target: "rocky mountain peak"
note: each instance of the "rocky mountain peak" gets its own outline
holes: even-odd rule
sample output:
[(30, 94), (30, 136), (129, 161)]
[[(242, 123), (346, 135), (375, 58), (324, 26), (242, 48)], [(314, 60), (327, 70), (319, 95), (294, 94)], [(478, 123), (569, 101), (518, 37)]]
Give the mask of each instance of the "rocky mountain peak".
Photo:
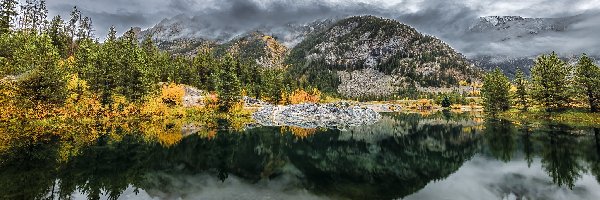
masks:
[(296, 76), (300, 83), (306, 82), (310, 85), (320, 85), (322, 90), (339, 93), (347, 97), (357, 98), (370, 97), (383, 97), (393, 95), (403, 88), (410, 86), (432, 86), (439, 87), (455, 85), (461, 80), (476, 79), (478, 73), (462, 54), (458, 53), (444, 42), (434, 37), (421, 34), (416, 29), (395, 20), (371, 16), (357, 16), (344, 19), (321, 31), (307, 36), (304, 41), (293, 48), (286, 62), (292, 66), (292, 74)]
[(504, 24), (511, 21), (520, 21), (524, 20), (524, 18), (520, 16), (488, 16), (484, 17), (479, 18), (482, 22), (491, 24), (493, 26), (497, 26), (500, 24)]

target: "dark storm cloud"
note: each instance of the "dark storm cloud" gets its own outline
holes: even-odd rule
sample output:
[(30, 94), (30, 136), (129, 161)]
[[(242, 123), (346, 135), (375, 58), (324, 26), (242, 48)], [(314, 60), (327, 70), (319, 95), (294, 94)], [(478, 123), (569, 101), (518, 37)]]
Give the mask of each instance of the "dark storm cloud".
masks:
[(187, 12), (194, 11), (194, 8), (197, 4), (197, 2), (193, 0), (171, 0), (167, 6), (175, 12)]
[(258, 3), (254, 1), (244, 0), (225, 0), (220, 2), (217, 8), (213, 9), (208, 9), (201, 13), (194, 16), (198, 19), (209, 18), (212, 24), (221, 24), (230, 26), (234, 25), (243, 26), (264, 25), (281, 24), (291, 22), (325, 18), (330, 17), (351, 15), (360, 14), (376, 14), (380, 13), (379, 8), (368, 4), (363, 3), (349, 2), (339, 3), (321, 2), (312, 0), (308, 1), (276, 1), (264, 3)]

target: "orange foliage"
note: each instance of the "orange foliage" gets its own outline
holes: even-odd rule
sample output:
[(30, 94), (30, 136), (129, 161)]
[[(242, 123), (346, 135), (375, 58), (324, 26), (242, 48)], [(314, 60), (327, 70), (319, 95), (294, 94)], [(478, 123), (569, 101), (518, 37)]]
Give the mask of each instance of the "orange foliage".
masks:
[(291, 132), (296, 138), (303, 139), (307, 138), (309, 136), (316, 134), (317, 130), (318, 129), (313, 128), (309, 128), (291, 127), (282, 127), (282, 132)]
[(4, 121), (9, 119), (12, 118), (12, 115), (17, 112), (17, 108), (15, 106), (13, 101), (16, 95), (16, 90), (14, 85), (13, 82), (5, 79), (1, 79), (3, 80), (0, 80), (0, 121)]
[(316, 103), (320, 101), (321, 96), (321, 92), (317, 89), (316, 88), (309, 92), (311, 93), (305, 91), (301, 89), (298, 89), (293, 92), (289, 95), (287, 99), (290, 104), (314, 103)]
[(112, 103), (110, 106), (110, 110), (107, 112), (105, 112), (105, 116), (110, 118), (111, 117), (126, 117), (133, 116), (139, 113), (140, 112), (138, 108), (135, 104), (128, 102), (128, 101), (124, 96), (118, 95), (113, 95), (112, 98)]
[(208, 110), (216, 111), (218, 108), (218, 101), (219, 103), (218, 95), (213, 92), (214, 93), (211, 93), (204, 99), (205, 107)]
[(152, 97), (142, 105), (141, 111), (140, 111), (142, 115), (151, 116), (158, 116), (183, 115), (183, 111), (182, 107), (183, 103), (183, 98), (185, 91), (183, 85), (172, 83), (163, 85), (160, 94), (156, 95)]
[(162, 120), (158, 122), (143, 123), (139, 126), (143, 132), (144, 136), (151, 140), (156, 140), (162, 145), (168, 147), (179, 143), (183, 137), (182, 131), (183, 123), (181, 120)]
[(68, 96), (63, 107), (58, 109), (58, 112), (63, 116), (67, 118), (81, 117), (92, 116), (96, 116), (101, 114), (103, 108), (97, 97), (93, 95), (90, 91), (86, 81), (79, 79), (77, 75), (71, 75), (67, 82), (67, 86)]
[(182, 85), (177, 84), (173, 83), (171, 83), (167, 85), (163, 85), (161, 92), (160, 99), (161, 97), (162, 102), (170, 106), (181, 106), (183, 101), (183, 98), (185, 94), (184, 86)]

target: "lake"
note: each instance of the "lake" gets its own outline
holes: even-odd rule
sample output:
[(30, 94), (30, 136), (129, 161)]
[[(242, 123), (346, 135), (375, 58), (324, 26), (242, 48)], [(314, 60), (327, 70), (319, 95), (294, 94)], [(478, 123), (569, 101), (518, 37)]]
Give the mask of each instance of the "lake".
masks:
[[(383, 114), (383, 119), (374, 125), (336, 129), (306, 129), (291, 127), (251, 127), (238, 131), (223, 128), (205, 132), (185, 131), (173, 124), (157, 125), (162, 130), (174, 130), (171, 135), (154, 138), (143, 135), (152, 128), (145, 126), (129, 126), (69, 128), (70, 134), (76, 135), (101, 130), (111, 130), (109, 134), (101, 134), (85, 141), (24, 140), (2, 149), (0, 160), (0, 199), (474, 199), (600, 199), (600, 130), (581, 126), (577, 128), (554, 124), (533, 125), (521, 122), (487, 121), (476, 115), (438, 112), (431, 114)], [(46, 131), (33, 128), (29, 130), (17, 127), (3, 129), (27, 136), (32, 131)]]

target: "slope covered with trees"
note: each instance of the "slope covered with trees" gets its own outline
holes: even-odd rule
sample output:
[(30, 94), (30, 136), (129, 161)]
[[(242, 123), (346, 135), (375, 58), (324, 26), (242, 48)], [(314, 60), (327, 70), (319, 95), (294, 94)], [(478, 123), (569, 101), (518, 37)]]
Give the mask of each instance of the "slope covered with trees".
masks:
[[(462, 80), (470, 81), (478, 78), (479, 72), (465, 58), (439, 39), (421, 34), (415, 29), (396, 21), (370, 16), (360, 16), (347, 18), (336, 23), (321, 32), (317, 32), (309, 36), (302, 42), (292, 49), (286, 62), (291, 65), (290, 74), (298, 87), (304, 87), (308, 85), (314, 85), (327, 92), (336, 92), (348, 97), (367, 97), (390, 96), (396, 94), (399, 88), (422, 86), (440, 87), (457, 85)], [(374, 89), (375, 85), (379, 85), (378, 89)], [(357, 71), (361, 73), (351, 73)]]

